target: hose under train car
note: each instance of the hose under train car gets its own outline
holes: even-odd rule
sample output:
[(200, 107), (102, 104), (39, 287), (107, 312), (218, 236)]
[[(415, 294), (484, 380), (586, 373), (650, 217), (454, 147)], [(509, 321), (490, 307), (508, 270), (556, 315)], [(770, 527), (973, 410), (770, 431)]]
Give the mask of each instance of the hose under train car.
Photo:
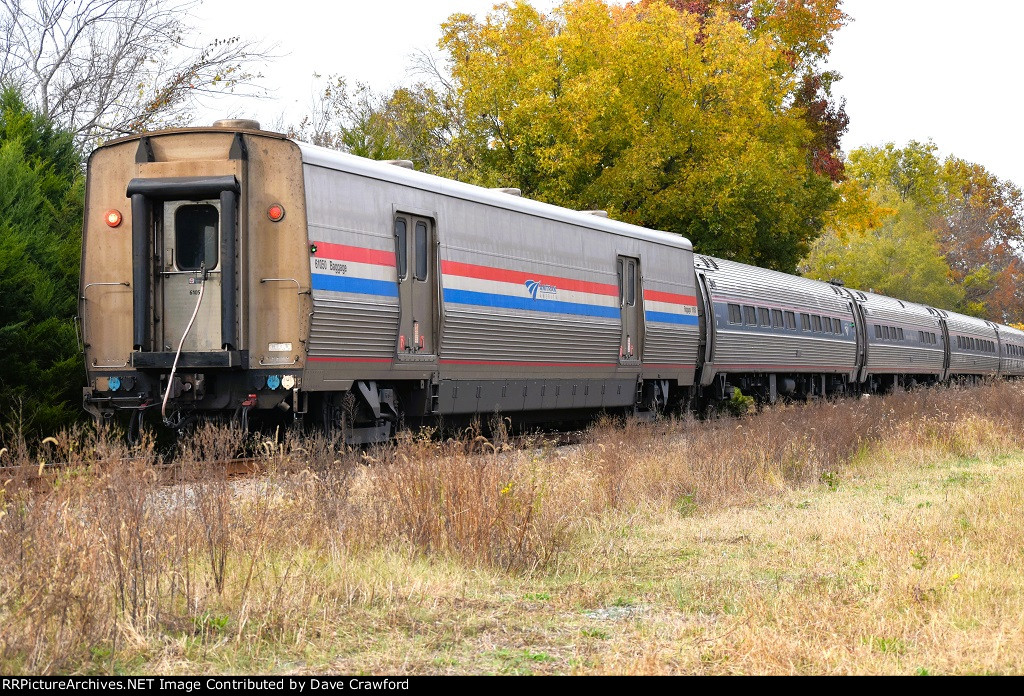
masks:
[(193, 325), (198, 313), (204, 294), (206, 278), (205, 263), (200, 270), (201, 280), (199, 294), (194, 310), (179, 343), (168, 379), (164, 395), (162, 401), (161, 412), (161, 416), (165, 425), (169, 426), (173, 426), (173, 422), (167, 418), (166, 409), (176, 370), (184, 343)]

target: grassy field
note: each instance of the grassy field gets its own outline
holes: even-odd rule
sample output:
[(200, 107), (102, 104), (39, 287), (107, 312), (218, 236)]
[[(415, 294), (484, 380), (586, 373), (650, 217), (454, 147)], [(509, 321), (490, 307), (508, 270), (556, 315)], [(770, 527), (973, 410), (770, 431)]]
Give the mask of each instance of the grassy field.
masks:
[(5, 481), (0, 522), (0, 672), (7, 673), (659, 673), (1018, 673), (1024, 670), (1024, 518), (1016, 505), (1024, 496), (1024, 385), (999, 384), (971, 389), (917, 391), (888, 397), (775, 408), (736, 420), (597, 423), (578, 446), (508, 447), (500, 432), (488, 441), (474, 433), (446, 442), (414, 435), (386, 449), (337, 455), (323, 440), (287, 438), (261, 443), (267, 474), (229, 482), (203, 463), (229, 456), (241, 445), (233, 433), (207, 429), (181, 445), (179, 485), (164, 486), (153, 473), (153, 449), (127, 450), (115, 440), (68, 433), (33, 454), (14, 441), (3, 462), (39, 465), (40, 458), (81, 461), (48, 494), (30, 493), (14, 478)]

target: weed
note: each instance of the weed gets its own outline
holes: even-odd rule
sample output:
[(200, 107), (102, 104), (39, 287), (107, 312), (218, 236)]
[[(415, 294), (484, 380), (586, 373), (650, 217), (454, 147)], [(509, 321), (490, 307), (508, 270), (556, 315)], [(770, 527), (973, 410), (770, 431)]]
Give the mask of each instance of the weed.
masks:
[(871, 651), (887, 654), (903, 655), (906, 651), (906, 646), (903, 640), (896, 638), (890, 638), (875, 636), (870, 636), (864, 641)]
[(756, 403), (753, 397), (743, 395), (739, 388), (734, 388), (732, 395), (727, 403), (728, 411), (734, 416), (741, 416), (749, 413), (753, 413), (756, 409)]
[(698, 508), (697, 504), (695, 500), (695, 495), (691, 494), (686, 494), (678, 498), (673, 505), (673, 507), (680, 517), (686, 518), (695, 514)]
[[(444, 442), (427, 431), (354, 453), (327, 436), (283, 432), (255, 441), (223, 428), (201, 427), (180, 443), (170, 486), (150, 434), (131, 448), (111, 430), (63, 432), (36, 446), (5, 430), (0, 523), (0, 672), (13, 673), (276, 669), (287, 663), (336, 669), (429, 669), (436, 652), (407, 663), (411, 640), (439, 641), (461, 670), (480, 668), (468, 655), (490, 655), (512, 670), (566, 668), (563, 648), (490, 650), (523, 628), (508, 607), (509, 596), (539, 603), (523, 614), (534, 622), (556, 615), (569, 626), (559, 636), (591, 638), (578, 664), (603, 672), (837, 670), (832, 643), (890, 630), (914, 636), (914, 649), (943, 630), (914, 630), (926, 620), (966, 632), (955, 649), (972, 655), (970, 663), (936, 649), (919, 657), (937, 670), (1018, 671), (1024, 663), (1003, 638), (1015, 629), (1002, 621), (1021, 615), (1020, 590), (1012, 570), (1019, 546), (1015, 461), (989, 464), (990, 456), (1017, 451), (1024, 426), (1024, 384), (978, 386), (964, 399), (955, 391), (919, 390), (873, 399), (774, 406), (742, 418), (666, 418), (653, 423), (606, 419), (590, 428), (576, 447), (507, 447), (507, 421), (491, 420), (488, 440), (481, 427)], [(950, 515), (924, 514), (849, 484), (866, 471), (891, 472), (897, 481), (870, 489), (944, 494)], [(256, 452), (263, 474), (228, 480), (218, 463), (241, 452)], [(40, 461), (69, 463), (44, 492), (33, 490), (24, 472), (38, 469)], [(900, 639), (875, 637), (866, 642), (873, 655), (904, 654)], [(585, 623), (643, 616), (616, 624), (615, 639)], [(576, 607), (598, 606), (611, 601), (597, 612), (564, 613), (563, 600)], [(867, 660), (850, 669), (884, 671), (889, 662)], [(666, 649), (666, 643), (699, 646), (688, 653)], [(794, 506), (778, 501), (795, 488)], [(861, 507), (844, 517), (833, 514), (855, 504)]]

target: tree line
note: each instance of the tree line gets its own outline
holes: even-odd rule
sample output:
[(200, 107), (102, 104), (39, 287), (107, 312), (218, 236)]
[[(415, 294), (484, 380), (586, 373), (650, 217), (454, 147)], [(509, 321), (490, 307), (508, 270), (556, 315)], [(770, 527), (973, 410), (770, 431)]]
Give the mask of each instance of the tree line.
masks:
[[(688, 236), (698, 251), (927, 303), (1003, 322), (1024, 321), (1020, 287), (1024, 200), (1019, 187), (953, 155), (941, 160), (933, 142), (868, 146), (843, 154), (839, 145), (850, 120), (831, 88), (842, 76), (826, 67), (833, 36), (848, 20), (838, 0), (645, 0), (619, 5), (602, 0), (566, 0), (547, 15), (523, 1), (497, 5), (483, 17), (455, 13), (442, 25), (438, 53), (419, 53), (410, 83), (382, 93), (338, 75), (317, 78), (321, 96), (289, 133), (307, 141), (378, 159), (410, 159), (423, 171), (486, 186), (518, 187), (529, 197), (576, 209), (606, 209), (612, 218)], [(268, 49), (257, 41), (230, 36), (207, 45), (189, 45), (188, 2), (164, 0), (0, 0), (0, 38), (6, 49), (0, 64), (0, 347), (0, 422), (16, 414), (36, 432), (51, 429), (76, 418), (83, 373), (74, 328), (81, 229), (83, 156), (105, 138), (188, 122), (205, 94), (249, 88), (259, 80), (250, 68), (268, 58)]]

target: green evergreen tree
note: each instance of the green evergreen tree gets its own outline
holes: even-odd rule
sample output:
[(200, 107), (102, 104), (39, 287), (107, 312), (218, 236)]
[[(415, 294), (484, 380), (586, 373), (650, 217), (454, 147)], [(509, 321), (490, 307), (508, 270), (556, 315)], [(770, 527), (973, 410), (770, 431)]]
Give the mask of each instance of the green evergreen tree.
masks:
[(0, 356), (0, 424), (23, 423), (27, 433), (37, 435), (66, 425), (82, 415), (79, 403), (84, 378), (75, 333), (84, 187), (80, 156), (71, 133), (62, 130), (29, 109), (16, 89), (7, 87), (0, 92)]

